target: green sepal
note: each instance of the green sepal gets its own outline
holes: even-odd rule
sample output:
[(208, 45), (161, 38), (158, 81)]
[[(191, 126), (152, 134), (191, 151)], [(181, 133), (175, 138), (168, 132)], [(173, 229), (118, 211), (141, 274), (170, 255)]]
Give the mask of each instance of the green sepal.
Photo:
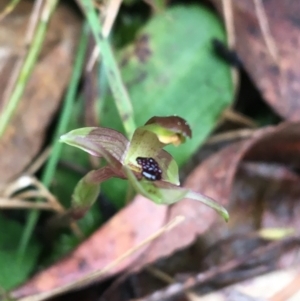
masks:
[(129, 141), (120, 133), (112, 129), (100, 127), (86, 127), (73, 130), (64, 135), (60, 136), (60, 141), (83, 150), (94, 156), (100, 157), (104, 157), (109, 164), (115, 167), (119, 166), (123, 163), (124, 153), (128, 147)]

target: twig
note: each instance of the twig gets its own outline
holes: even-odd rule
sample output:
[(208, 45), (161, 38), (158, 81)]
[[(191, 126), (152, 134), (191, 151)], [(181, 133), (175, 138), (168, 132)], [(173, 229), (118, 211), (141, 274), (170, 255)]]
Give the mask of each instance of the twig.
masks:
[(14, 181), (14, 182), (6, 184), (4, 189), (0, 191), (0, 194), (5, 197), (9, 197), (16, 193), (19, 190), (24, 189), (31, 185), (32, 181), (31, 177), (29, 176), (23, 175)]
[[(35, 179), (34, 183), (39, 189), (42, 194), (45, 195), (48, 201), (56, 210), (56, 211), (62, 215), (65, 215), (67, 212), (65, 208), (64, 208), (53, 194), (51, 194), (49, 190), (40, 182), (36, 179)], [(82, 238), (83, 238), (83, 234), (76, 222), (73, 220), (71, 220), (70, 225), (71, 228), (73, 232), (77, 237)]]
[(213, 135), (213, 136), (208, 139), (204, 144), (205, 145), (209, 145), (224, 142), (241, 139), (245, 139), (250, 137), (254, 134), (256, 130), (254, 129), (243, 129), (239, 130), (235, 130), (222, 133)]
[[(222, 0), (222, 6), (225, 24), (227, 36), (227, 45), (230, 50), (236, 49), (235, 48), (236, 43), (235, 39), (234, 20), (232, 5), (232, 0)], [(231, 69), (231, 73), (235, 94), (238, 89), (239, 87), (239, 75), (238, 70), (234, 67), (232, 65)]]
[(25, 35), (25, 47), (27, 47), (31, 44), (34, 37), (35, 31), (37, 27), (41, 13), (41, 10), (45, 1), (46, 0), (35, 0), (33, 10), (30, 18), (28, 27), (27, 31)]
[(10, 14), (20, 1), (21, 0), (10, 0), (12, 1), (8, 4), (7, 5), (0, 14), (0, 21), (4, 19), (8, 14)]
[[(152, 275), (158, 279), (169, 284), (172, 284), (176, 282), (175, 279), (166, 273), (152, 266), (148, 266), (150, 267), (146, 267), (146, 270)], [(197, 297), (195, 293), (191, 291), (186, 291), (185, 294), (187, 299), (191, 301), (196, 300), (195, 298)]]
[(37, 187), (41, 194), (41, 195), (46, 197), (49, 203), (50, 203), (55, 207), (58, 212), (62, 213), (66, 210), (65, 209), (60, 203), (50, 192), (43, 184), (34, 177), (32, 177), (32, 183)]
[[(29, 198), (34, 198), (38, 200), (45, 199), (47, 200), (47, 203), (42, 203), (38, 206), (39, 202), (30, 202), (32, 209), (38, 209), (40, 205), (41, 209), (47, 209), (55, 211), (61, 215), (65, 215), (66, 210), (60, 203), (41, 182), (36, 179), (35, 177), (24, 175), (8, 186), (5, 190), (1, 192), (4, 200), (17, 200), (16, 198), (10, 198), (11, 195), (15, 195), (18, 191), (29, 187), (30, 186), (36, 186), (37, 190), (28, 190), (17, 194), (18, 200), (21, 200), (24, 203), (20, 204), (20, 208), (26, 208), (30, 209), (30, 205), (25, 205), (24, 199)], [(71, 221), (70, 226), (74, 234), (78, 237), (83, 237), (82, 233), (75, 221)], [(17, 210), (17, 201), (12, 205), (15, 205)], [(2, 204), (8, 209), (9, 205)], [(1, 203), (0, 206), (1, 209)]]
[(37, 0), (34, 4), (33, 8), (29, 21), (25, 35), (24, 43), (23, 48), (13, 69), (3, 95), (2, 106), (5, 107), (9, 101), (13, 90), (15, 87), (22, 67), (24, 63), (26, 52), (26, 51), (31, 43), (33, 38), (34, 30), (36, 28), (37, 20), (40, 15), (41, 8), (42, 6), (43, 0)]
[(91, 0), (78, 1), (82, 8), (90, 27), (97, 45), (101, 51), (101, 54), (103, 58), (103, 63), (108, 80), (114, 99), (117, 109), (128, 137), (131, 137), (136, 127), (134, 120), (133, 110), (130, 98), (122, 79), (120, 71), (112, 50), (111, 46), (108, 40), (102, 36), (102, 26), (92, 4)]
[[(104, 20), (102, 32), (103, 37), (106, 38), (108, 37), (110, 33), (117, 15), (122, 2), (122, 0), (110, 0), (108, 4), (107, 9), (105, 9), (106, 13)], [(100, 53), (100, 49), (99, 48), (95, 46), (93, 50), (89, 60), (87, 64), (87, 71), (91, 71)]]
[(223, 112), (222, 117), (230, 121), (238, 123), (252, 128), (256, 128), (257, 127), (256, 122), (244, 115), (231, 109), (227, 109)]
[(44, 164), (47, 160), (50, 155), (51, 151), (51, 147), (46, 147), (48, 148), (45, 148), (31, 164), (24, 170), (24, 174), (32, 175), (36, 173)]
[(19, 178), (8, 186), (7, 189), (2, 192), (2, 195), (8, 198), (13, 195), (15, 195), (18, 191), (29, 187), (30, 186), (34, 186), (38, 189), (37, 190), (31, 191), (26, 191), (19, 194), (17, 194), (19, 198), (27, 198), (31, 197), (42, 198), (48, 199), (47, 200), (56, 211), (60, 212), (60, 213), (65, 211), (64, 207), (57, 200), (41, 182), (34, 177), (26, 175), (23, 175), (23, 176)]
[(175, 279), (166, 273), (152, 266), (147, 266), (146, 269), (150, 274), (166, 283), (171, 284), (175, 282)]
[(269, 53), (273, 60), (277, 63), (278, 61), (278, 52), (275, 41), (272, 36), (269, 25), (268, 21), (267, 16), (264, 9), (263, 4), (261, 0), (253, 0), (260, 28), (262, 32), (263, 38), (266, 44)]
[(176, 283), (172, 284), (161, 290), (159, 290), (149, 295), (142, 298), (131, 300), (134, 301), (160, 301), (172, 298), (187, 291), (188, 290), (196, 286), (204, 283), (212, 279), (217, 276), (230, 271), (237, 268), (251, 260), (265, 253), (283, 245), (287, 246), (286, 245), (300, 242), (300, 237), (295, 236), (279, 241), (272, 242), (265, 246), (261, 247), (255, 250), (250, 254), (248, 254), (238, 259), (234, 259), (220, 266), (211, 269), (205, 272), (197, 274), (197, 275), (188, 279), (183, 283)]
[(106, 15), (104, 20), (102, 33), (104, 38), (107, 38), (109, 35), (112, 28), (117, 15), (121, 5), (122, 1), (123, 0), (113, 0), (109, 1), (106, 11)]
[(21, 209), (32, 209), (47, 210), (56, 211), (56, 209), (52, 204), (41, 202), (37, 203), (35, 202), (25, 201), (21, 199), (17, 198), (10, 198), (12, 199), (6, 198), (1, 198), (0, 196), (0, 209), (16, 209), (14, 210)]
[(18, 299), (18, 301), (40, 301), (45, 300), (63, 293), (70, 290), (84, 286), (94, 281), (104, 275), (121, 262), (128, 257), (143, 247), (163, 234), (168, 231), (169, 231), (184, 221), (185, 218), (182, 216), (178, 216), (174, 218), (174, 219), (151, 235), (140, 243), (135, 246), (127, 251), (115, 260), (110, 263), (102, 269), (94, 272), (86, 276), (81, 279), (52, 290), (52, 291), (42, 293)]

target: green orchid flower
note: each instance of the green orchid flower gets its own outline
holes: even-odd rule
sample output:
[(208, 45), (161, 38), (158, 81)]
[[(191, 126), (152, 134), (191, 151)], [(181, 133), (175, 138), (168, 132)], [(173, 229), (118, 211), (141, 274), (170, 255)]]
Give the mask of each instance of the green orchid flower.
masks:
[(198, 200), (216, 210), (227, 221), (229, 217), (228, 212), (220, 205), (210, 198), (201, 194), (180, 186), (178, 167), (176, 162), (170, 154), (162, 148), (169, 144), (179, 145), (192, 136), (191, 129), (187, 123), (183, 118), (176, 116), (170, 116), (168, 117), (153, 117), (143, 126), (137, 128), (134, 133), (130, 141), (122, 134), (110, 128), (98, 127), (87, 127), (74, 130), (60, 137), (60, 141), (79, 148), (94, 156), (101, 157), (106, 160), (107, 165), (99, 169), (90, 172), (80, 180), (75, 189), (72, 200), (72, 213), (74, 217), (78, 218), (82, 217), (95, 201), (100, 191), (99, 184), (108, 179), (114, 177), (129, 180), (137, 192), (158, 204), (171, 204), (187, 198)]

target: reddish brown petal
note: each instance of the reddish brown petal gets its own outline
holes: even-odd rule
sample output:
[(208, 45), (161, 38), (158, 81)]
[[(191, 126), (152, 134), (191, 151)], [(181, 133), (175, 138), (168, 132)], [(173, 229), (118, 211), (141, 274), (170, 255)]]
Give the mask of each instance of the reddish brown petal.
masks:
[(123, 156), (127, 148), (129, 143), (127, 139), (120, 133), (112, 129), (100, 127), (88, 127), (74, 130), (60, 137), (60, 141), (79, 148), (95, 156), (100, 157), (104, 157), (109, 163), (115, 167), (120, 167), (123, 161)]

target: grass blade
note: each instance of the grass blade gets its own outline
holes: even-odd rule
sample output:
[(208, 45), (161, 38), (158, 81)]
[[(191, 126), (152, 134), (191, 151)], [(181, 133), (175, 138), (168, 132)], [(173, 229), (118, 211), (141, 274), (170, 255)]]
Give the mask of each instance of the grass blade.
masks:
[[(87, 46), (87, 41), (88, 37), (87, 30), (87, 26), (84, 26), (79, 43), (78, 49), (75, 62), (73, 71), (68, 89), (66, 95), (63, 106), (61, 115), (54, 135), (52, 144), (53, 148), (51, 155), (49, 159), (46, 164), (44, 171), (41, 178), (42, 183), (47, 187), (49, 186), (54, 175), (61, 151), (63, 145), (59, 141), (60, 135), (64, 133), (67, 129), (75, 99), (78, 85), (82, 72)], [(27, 221), (22, 238), (20, 242), (18, 253), (21, 259), (25, 252), (29, 242), (31, 236), (39, 216), (39, 211), (35, 210), (30, 212)]]
[(14, 113), (20, 101), (37, 59), (43, 44), (47, 30), (48, 24), (52, 14), (54, 11), (57, 4), (58, 0), (48, 0), (45, 4), (41, 17), (31, 44), (26, 58), (22, 67), (19, 74), (16, 85), (0, 119), (0, 138), (2, 137), (8, 125), (10, 120)]
[(102, 36), (102, 26), (96, 13), (93, 6), (93, 1), (89, 0), (83, 0), (85, 1), (80, 1), (88, 22), (90, 26), (97, 45), (99, 47), (103, 61), (104, 68), (106, 72), (109, 84), (115, 100), (116, 106), (124, 126), (126, 132), (128, 137), (130, 138), (135, 130), (136, 126), (134, 121), (133, 110), (130, 98), (122, 80), (121, 75), (110, 45), (108, 40)]

